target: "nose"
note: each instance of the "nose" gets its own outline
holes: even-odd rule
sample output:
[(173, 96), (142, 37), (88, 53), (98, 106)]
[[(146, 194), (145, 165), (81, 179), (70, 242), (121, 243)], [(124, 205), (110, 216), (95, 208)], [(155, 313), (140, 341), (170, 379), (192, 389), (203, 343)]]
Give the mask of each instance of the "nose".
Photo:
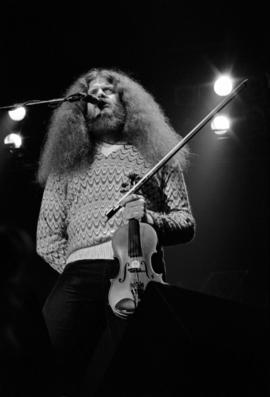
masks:
[(105, 98), (106, 96), (106, 95), (101, 87), (100, 87), (97, 92), (96, 95), (96, 96), (99, 100), (101, 98)]

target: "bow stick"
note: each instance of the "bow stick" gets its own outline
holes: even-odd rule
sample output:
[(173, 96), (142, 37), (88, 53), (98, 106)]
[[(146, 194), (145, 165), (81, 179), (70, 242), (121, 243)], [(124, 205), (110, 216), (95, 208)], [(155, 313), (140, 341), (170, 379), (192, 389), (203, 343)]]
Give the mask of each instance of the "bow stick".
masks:
[(185, 137), (173, 148), (150, 170), (118, 201), (113, 207), (106, 212), (107, 220), (109, 220), (123, 205), (124, 200), (130, 195), (136, 192), (165, 164), (196, 134), (207, 124), (209, 120), (210, 120), (234, 98), (247, 84), (248, 79), (245, 79), (222, 101), (205, 116)]

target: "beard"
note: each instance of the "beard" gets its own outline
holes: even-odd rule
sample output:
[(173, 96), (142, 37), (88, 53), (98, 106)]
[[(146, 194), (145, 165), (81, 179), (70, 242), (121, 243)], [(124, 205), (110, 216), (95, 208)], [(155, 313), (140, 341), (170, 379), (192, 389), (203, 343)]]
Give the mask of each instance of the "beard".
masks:
[(121, 140), (123, 137), (123, 130), (125, 123), (126, 117), (126, 113), (124, 107), (121, 103), (117, 103), (112, 107), (107, 105), (103, 108), (97, 110), (97, 115), (87, 118), (86, 122), (88, 130), (92, 137), (97, 140), (101, 140), (107, 138), (114, 141)]

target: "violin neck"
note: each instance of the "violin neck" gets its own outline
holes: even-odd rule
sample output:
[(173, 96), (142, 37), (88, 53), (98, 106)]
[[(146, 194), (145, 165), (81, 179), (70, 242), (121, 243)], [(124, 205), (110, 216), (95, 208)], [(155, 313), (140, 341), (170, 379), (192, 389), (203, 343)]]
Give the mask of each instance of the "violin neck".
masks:
[(133, 218), (129, 220), (129, 224), (128, 249), (128, 253), (129, 257), (140, 257), (142, 256), (142, 252), (140, 236), (140, 225), (138, 220)]

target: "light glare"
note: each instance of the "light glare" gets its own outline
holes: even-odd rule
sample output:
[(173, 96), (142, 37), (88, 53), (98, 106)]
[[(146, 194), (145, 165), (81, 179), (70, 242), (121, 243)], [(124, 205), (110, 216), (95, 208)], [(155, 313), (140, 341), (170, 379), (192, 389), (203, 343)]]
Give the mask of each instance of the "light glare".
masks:
[(231, 77), (227, 75), (222, 75), (215, 81), (214, 86), (214, 91), (220, 96), (225, 96), (231, 93), (233, 86), (233, 82)]
[(9, 116), (12, 120), (16, 121), (20, 121), (23, 120), (26, 114), (26, 110), (25, 107), (21, 106), (9, 111)]
[(222, 135), (220, 134), (225, 134), (230, 127), (230, 121), (228, 117), (223, 115), (218, 115), (212, 120), (211, 125), (211, 129), (217, 134)]
[(17, 149), (21, 147), (22, 145), (22, 136), (20, 134), (14, 133), (10, 133), (10, 134), (6, 136), (4, 140), (4, 144), (13, 146), (13, 147)]

